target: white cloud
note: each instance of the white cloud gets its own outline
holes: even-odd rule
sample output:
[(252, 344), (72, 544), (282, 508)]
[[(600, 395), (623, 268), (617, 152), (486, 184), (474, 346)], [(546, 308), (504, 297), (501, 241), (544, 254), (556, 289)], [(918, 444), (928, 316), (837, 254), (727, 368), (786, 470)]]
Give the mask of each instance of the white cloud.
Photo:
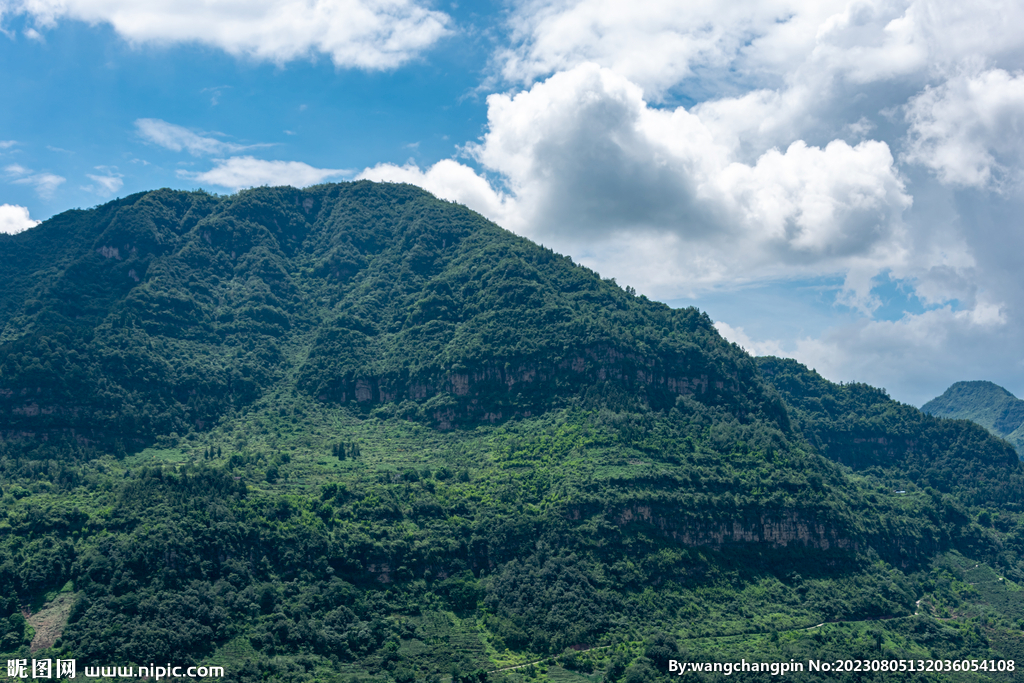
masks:
[(222, 49), (231, 54), (280, 64), (297, 59), (314, 59), (319, 55), (328, 55), (337, 66), (370, 69), (394, 68), (414, 58), (449, 32), (450, 17), (409, 0), (214, 0), (200, 2), (113, 0), (11, 0), (6, 7), (8, 13), (31, 15), (39, 28), (54, 26), (58, 21), (67, 19), (110, 24), (122, 37), (133, 43), (198, 43)]
[(842, 77), (861, 84), (945, 68), (978, 54), (1022, 56), (1018, 27), (1024, 22), (1024, 6), (1012, 0), (980, 0), (968, 4), (939, 0), (739, 0), (682, 3), (659, 0), (635, 0), (627, 4), (613, 0), (536, 0), (520, 4), (509, 17), (514, 44), (497, 55), (497, 66), (508, 81), (529, 83), (588, 61), (598, 63), (642, 86), (650, 98), (657, 100), (664, 91), (688, 79), (712, 87), (724, 84), (750, 90), (770, 83), (772, 88), (806, 79), (813, 72)]
[(13, 140), (0, 140), (0, 149), (8, 149), (12, 147), (18, 143)]
[[(980, 300), (973, 307), (959, 310), (946, 306), (914, 315), (908, 314), (896, 321), (863, 320), (829, 330), (818, 339), (808, 338), (799, 340), (788, 353), (774, 354), (791, 356), (833, 381), (859, 381), (886, 388), (894, 398), (919, 405), (939, 394), (953, 382), (968, 379), (990, 379), (1004, 385), (1017, 383), (1024, 379), (1024, 371), (1019, 352), (1020, 322), (1012, 324), (1004, 305)], [(984, 353), (972, 353), (970, 349), (985, 349)]]
[(204, 88), (199, 92), (204, 93), (211, 93), (211, 106), (217, 106), (224, 91), (233, 88), (229, 85), (223, 85), (221, 86), (217, 86)]
[(845, 129), (850, 135), (857, 138), (861, 138), (865, 137), (877, 127), (873, 122), (869, 121), (866, 117), (862, 116), (861, 118), (854, 122), (845, 125)]
[(380, 164), (359, 173), (356, 179), (366, 179), (385, 182), (410, 183), (423, 188), (439, 197), (460, 203), (488, 217), (501, 225), (506, 226), (516, 222), (513, 199), (498, 191), (493, 190), (488, 182), (468, 167), (453, 160), (443, 160), (424, 171), (411, 162), (404, 166), (389, 164)]
[(941, 182), (954, 185), (986, 187), (1009, 175), (1019, 175), (1024, 155), (1024, 74), (1012, 75), (1003, 69), (989, 69), (973, 75), (959, 74), (937, 87), (927, 89), (910, 100), (906, 109), (906, 118), (910, 125), (910, 140), (907, 156), (909, 162), (922, 164), (935, 172)]
[(854, 147), (836, 139), (823, 148), (809, 147), (801, 141), (794, 142), (785, 153), (772, 149), (764, 153), (753, 167), (735, 161), (723, 170), (716, 182), (738, 206), (751, 232), (765, 235), (791, 252), (789, 262), (833, 256), (871, 256), (880, 242), (888, 250), (894, 249), (893, 238), (898, 236), (900, 214), (913, 203), (893, 167), (893, 158), (885, 142), (865, 141)]
[(67, 180), (63, 177), (55, 174), (47, 173), (39, 173), (31, 176), (13, 181), (18, 184), (28, 184), (33, 186), (39, 195), (46, 198), (51, 197), (57, 188)]
[[(640, 85), (648, 102), (658, 103), (680, 97), (697, 99), (692, 109), (721, 145), (732, 147), (748, 164), (772, 147), (785, 148), (799, 139), (820, 147), (839, 137), (856, 141), (877, 129), (882, 110), (894, 111), (929, 84), (939, 82), (969, 63), (986, 63), (1014, 69), (1024, 68), (1024, 44), (1016, 27), (1024, 24), (1024, 4), (1010, 0), (981, 0), (967, 4), (943, 0), (741, 0), (692, 3), (639, 0), (626, 4), (612, 0), (536, 0), (521, 4), (510, 16), (514, 43), (495, 57), (495, 66), (507, 82), (528, 84), (592, 61)], [(900, 138), (889, 133), (885, 138), (894, 149)]]
[(31, 219), (28, 208), (22, 206), (7, 204), (2, 204), (0, 207), (0, 233), (9, 234), (16, 234), (23, 231), (38, 225), (41, 221)]
[(94, 185), (84, 187), (84, 189), (102, 196), (110, 196), (114, 194), (123, 187), (123, 175), (105, 166), (96, 167), (96, 169), (105, 175), (98, 175), (88, 174), (87, 177), (93, 181)]
[(734, 327), (722, 321), (716, 321), (714, 325), (718, 332), (727, 340), (738, 345), (753, 356), (787, 356), (781, 343), (777, 340), (755, 341), (746, 334), (743, 327), (739, 326)]
[(45, 198), (51, 198), (57, 187), (65, 182), (66, 178), (50, 173), (37, 173), (18, 164), (12, 164), (5, 167), (5, 171), (12, 184), (32, 185), (38, 195)]
[[(1024, 385), (1024, 361), (1019, 354), (1019, 340), (1023, 330), (1019, 320), (1010, 315), (1009, 306), (982, 298), (963, 308), (946, 305), (915, 314), (906, 313), (898, 320), (874, 320), (863, 318), (827, 329), (818, 336), (784, 340), (755, 338), (742, 327), (716, 321), (716, 328), (727, 339), (738, 344), (754, 355), (770, 355), (794, 358), (835, 382), (863, 382), (887, 389), (894, 398), (917, 405), (928, 401), (954, 382), (967, 379), (989, 379), (1005, 386)], [(971, 352), (972, 349), (984, 349), (984, 353)]]
[(143, 118), (135, 120), (135, 125), (138, 133), (144, 140), (173, 151), (186, 151), (194, 156), (236, 153), (248, 149), (270, 146), (266, 144), (244, 145), (228, 142), (212, 137), (201, 135), (181, 126), (158, 119)]
[(332, 178), (344, 177), (352, 174), (352, 170), (316, 168), (301, 162), (271, 161), (263, 160), (248, 156), (218, 159), (214, 168), (205, 172), (195, 172), (179, 171), (180, 176), (203, 184), (229, 188), (234, 190), (265, 185), (275, 186), (286, 185), (303, 187), (320, 183)]
[[(505, 183), (508, 192), (499, 191), (468, 167), (448, 159), (423, 172), (415, 167), (380, 166), (363, 172), (364, 177), (415, 182), (444, 197), (460, 201), (519, 233), (570, 252), (601, 271), (611, 271), (654, 296), (671, 297), (722, 284), (853, 270), (874, 274), (900, 263), (904, 253), (901, 214), (911, 204), (886, 143), (868, 140), (855, 146), (836, 140), (821, 148), (796, 141), (784, 151), (769, 148), (750, 164), (739, 161), (729, 144), (721, 144), (698, 116), (681, 108), (670, 110), (649, 107), (637, 86), (611, 71), (589, 63), (558, 74), (516, 95), (490, 95), (487, 130), (481, 143), (467, 146), (467, 152)], [(867, 296), (859, 282), (850, 281), (860, 297)]]
[(646, 0), (624, 3), (613, 0), (585, 0), (577, 2), (556, 1), (525, 2), (513, 13), (510, 21), (516, 45), (498, 55), (502, 74), (507, 80), (531, 82), (557, 72), (569, 70), (585, 62), (594, 62), (611, 69), (650, 91), (661, 91), (692, 75), (697, 67), (725, 68), (732, 63), (745, 43), (763, 31), (763, 27), (784, 18), (787, 7), (779, 2), (680, 3)]

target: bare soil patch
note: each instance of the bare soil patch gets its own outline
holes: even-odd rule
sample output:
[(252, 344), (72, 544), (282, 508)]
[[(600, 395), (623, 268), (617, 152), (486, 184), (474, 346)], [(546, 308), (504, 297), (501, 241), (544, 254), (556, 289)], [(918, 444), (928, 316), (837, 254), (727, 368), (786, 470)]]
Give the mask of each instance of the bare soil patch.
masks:
[(60, 638), (76, 598), (76, 593), (64, 592), (58, 595), (38, 612), (26, 617), (27, 621), (36, 631), (30, 647), (31, 652), (52, 647), (56, 640)]

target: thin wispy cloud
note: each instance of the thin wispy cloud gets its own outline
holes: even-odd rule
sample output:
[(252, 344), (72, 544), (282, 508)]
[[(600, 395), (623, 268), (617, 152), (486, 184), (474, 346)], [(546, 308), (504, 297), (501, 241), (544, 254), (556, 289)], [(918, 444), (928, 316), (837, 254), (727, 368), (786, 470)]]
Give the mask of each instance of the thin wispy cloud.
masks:
[(179, 177), (194, 181), (203, 186), (216, 186), (236, 190), (267, 185), (272, 186), (288, 185), (298, 187), (304, 187), (321, 183), (329, 180), (349, 177), (353, 174), (353, 170), (317, 168), (301, 162), (289, 161), (269, 161), (248, 156), (216, 160), (216, 166), (208, 171), (202, 172), (178, 171)]
[(220, 155), (236, 153), (251, 149), (268, 147), (273, 145), (262, 143), (245, 145), (226, 141), (211, 136), (197, 133), (187, 128), (158, 119), (148, 118), (136, 119), (134, 126), (139, 136), (148, 142), (176, 152), (185, 151), (194, 156)]
[(222, 86), (218, 86), (203, 88), (200, 92), (204, 94), (207, 93), (211, 93), (210, 101), (212, 106), (217, 106), (219, 103), (224, 91), (231, 89), (232, 86), (228, 85), (224, 85)]
[(93, 183), (82, 188), (85, 190), (104, 197), (108, 197), (117, 193), (124, 185), (123, 178), (123, 174), (118, 173), (115, 168), (100, 166), (95, 169), (102, 174), (87, 174), (87, 176)]
[(10, 182), (14, 184), (31, 186), (40, 197), (51, 198), (58, 187), (65, 182), (67, 178), (51, 173), (37, 173), (18, 164), (7, 165), (4, 170)]

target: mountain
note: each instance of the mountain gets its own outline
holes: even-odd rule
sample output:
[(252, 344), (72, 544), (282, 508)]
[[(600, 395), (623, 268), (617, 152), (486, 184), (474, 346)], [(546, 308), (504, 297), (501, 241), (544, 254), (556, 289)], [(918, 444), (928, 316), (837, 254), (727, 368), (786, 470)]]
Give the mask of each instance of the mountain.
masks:
[[(229, 681), (526, 681), (637, 683), (665, 676), (670, 661), (765, 663), (748, 680), (772, 680), (769, 662), (972, 658), (986, 665), (954, 680), (1006, 680), (1008, 662), (1024, 651), (1024, 467), (1008, 445), (974, 424), (930, 416), (863, 384), (835, 385), (792, 360), (751, 357), (719, 336), (708, 316), (695, 309), (671, 309), (412, 186), (357, 182), (306, 188), (260, 188), (225, 197), (160, 189), (57, 216), (22, 234), (0, 237), (0, 629), (0, 649), (11, 658), (75, 658), (79, 667), (165, 663), (224, 666)], [(903, 680), (903, 673), (878, 670), (857, 680)], [(805, 670), (802, 680), (838, 680)]]
[(299, 391), (320, 401), (369, 407), (387, 403), (444, 427), (536, 414), (583, 391), (639, 392), (656, 407), (670, 407), (677, 396), (698, 393), (741, 410), (785, 411), (765, 400), (752, 362), (718, 337), (706, 315), (637, 299), (555, 253), (511, 236), (468, 210), (438, 201), (417, 189), (358, 184), (305, 191), (276, 189), (224, 199), (165, 191), (127, 198), (89, 212), (65, 213), (25, 236), (0, 243), (8, 267), (0, 284), (5, 361), (0, 370), (0, 390), (8, 430), (142, 443), (155, 435), (200, 430), (230, 411), (250, 404), (287, 376)]
[(1018, 453), (1024, 456), (1024, 400), (1019, 399), (1005, 389), (991, 382), (983, 381), (972, 381), (954, 383), (941, 395), (923, 405), (921, 411), (934, 415), (955, 419), (966, 419), (981, 425), (994, 434), (1005, 439), (1014, 445)]

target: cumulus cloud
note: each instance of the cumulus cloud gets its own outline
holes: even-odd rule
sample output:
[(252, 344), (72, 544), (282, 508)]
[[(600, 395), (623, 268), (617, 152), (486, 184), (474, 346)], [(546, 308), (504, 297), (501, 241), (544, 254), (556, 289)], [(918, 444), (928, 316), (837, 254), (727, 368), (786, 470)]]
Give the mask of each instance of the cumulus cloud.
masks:
[(231, 0), (207, 0), (203, 2), (180, 2), (161, 0), (141, 3), (133, 0), (12, 0), (6, 4), (7, 13), (30, 15), (41, 29), (66, 19), (109, 24), (123, 37), (133, 43), (198, 43), (221, 49), (231, 54), (280, 64), (297, 59), (315, 59), (317, 55), (328, 55), (336, 66), (369, 69), (394, 68), (414, 58), (449, 32), (450, 17), (411, 0), (251, 0), (242, 4)]
[(611, 69), (650, 91), (661, 91), (692, 75), (697, 67), (729, 67), (744, 44), (763, 31), (763, 27), (784, 18), (785, 7), (773, 2), (677, 3), (654, 0), (640, 0), (626, 4), (612, 0), (585, 0), (577, 2), (555, 1), (523, 3), (510, 17), (514, 44), (497, 55), (502, 75), (509, 80), (529, 83), (557, 72), (571, 69), (583, 62), (594, 62)]
[(332, 178), (337, 178), (352, 175), (352, 170), (317, 168), (301, 162), (260, 160), (250, 156), (214, 160), (216, 164), (213, 169), (203, 172), (178, 171), (180, 176), (203, 184), (229, 188), (235, 191), (246, 188), (267, 185), (274, 186), (287, 185), (303, 187), (320, 183)]
[(18, 164), (11, 164), (4, 169), (10, 183), (32, 186), (38, 195), (45, 198), (51, 197), (57, 188), (66, 181), (64, 177), (50, 173), (37, 173)]
[(818, 148), (797, 140), (785, 150), (769, 149), (750, 164), (739, 161), (729, 144), (721, 144), (700, 118), (683, 108), (657, 109), (645, 102), (639, 87), (609, 69), (587, 63), (555, 75), (516, 95), (495, 94), (488, 98), (488, 130), (480, 143), (467, 146), (466, 152), (503, 182), (508, 191), (498, 190), (466, 165), (448, 159), (430, 168), (381, 166), (363, 171), (363, 177), (416, 182), (446, 198), (460, 201), (520, 233), (573, 253), (600, 270), (611, 261), (616, 273), (656, 296), (679, 296), (682, 292), (719, 284), (860, 269), (872, 275), (899, 262), (904, 252), (902, 214), (912, 203), (886, 143), (868, 140), (853, 146), (838, 140)]
[[(665, 90), (689, 79), (699, 81), (752, 78), (759, 83), (806, 77), (809, 72), (819, 72), (861, 83), (901, 77), (912, 73), (940, 69), (979, 54), (1021, 54), (1021, 45), (1016, 27), (1024, 23), (1024, 7), (1010, 0), (979, 0), (968, 5), (940, 0), (857, 1), (839, 0), (741, 0), (696, 3), (638, 0), (625, 4), (611, 0), (536, 0), (520, 4), (510, 15), (513, 45), (497, 54), (497, 66), (508, 81), (526, 83), (593, 61), (631, 79), (655, 99)], [(750, 81), (731, 84), (750, 89)]]
[(185, 151), (194, 156), (226, 154), (234, 153), (254, 148), (270, 146), (266, 144), (244, 145), (228, 142), (205, 135), (201, 135), (181, 126), (158, 119), (145, 118), (135, 120), (135, 126), (139, 135), (146, 141), (176, 152)]
[(1024, 127), (1024, 74), (1013, 75), (1002, 69), (990, 69), (972, 75), (960, 74), (933, 88), (929, 88), (911, 99), (906, 108), (906, 118), (910, 125), (910, 142), (907, 157), (908, 161), (922, 164), (935, 172), (942, 183), (966, 186), (985, 187), (1011, 176), (1018, 175), (1024, 155), (1024, 138), (1020, 135)]
[[(736, 0), (732, 2), (677, 3), (660, 0), (638, 0), (627, 5), (610, 0), (537, 0), (521, 4), (510, 16), (513, 44), (495, 57), (496, 70), (509, 83), (527, 85), (588, 62), (598, 63), (641, 87), (647, 100), (656, 104), (681, 96), (698, 102), (691, 112), (699, 116), (720, 144), (732, 146), (749, 163), (771, 147), (784, 148), (801, 139), (820, 147), (839, 137), (859, 139), (882, 124), (882, 112), (896, 110), (929, 85), (940, 83), (970, 63), (1005, 63), (1004, 68), (1024, 68), (1024, 46), (1015, 27), (1024, 23), (1024, 5), (1008, 0), (984, 0), (966, 5), (945, 0)], [(889, 137), (892, 148), (899, 138)]]
[(2, 204), (0, 207), (0, 233), (7, 234), (16, 234), (38, 225), (41, 221), (31, 219), (28, 208), (22, 206), (7, 204)]
[(411, 162), (403, 166), (391, 164), (380, 164), (359, 173), (355, 179), (365, 179), (384, 182), (410, 183), (423, 188), (439, 197), (460, 203), (488, 217), (504, 227), (516, 223), (515, 200), (499, 190), (493, 189), (489, 182), (467, 166), (447, 158), (435, 164), (425, 171)]

